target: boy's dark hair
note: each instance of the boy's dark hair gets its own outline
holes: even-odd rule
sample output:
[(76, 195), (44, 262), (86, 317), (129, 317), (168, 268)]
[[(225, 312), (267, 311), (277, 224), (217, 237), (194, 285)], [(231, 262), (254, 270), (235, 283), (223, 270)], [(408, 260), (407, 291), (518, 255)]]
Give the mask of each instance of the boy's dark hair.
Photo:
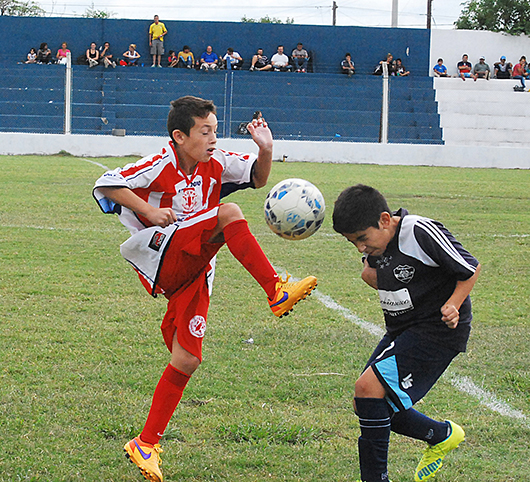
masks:
[(441, 58), (440, 58), (436, 61), (438, 62), (442, 61), (443, 63), (443, 59)]
[(335, 202), (333, 214), (333, 229), (339, 233), (344, 234), (349, 234), (364, 230), (370, 227), (378, 228), (381, 213), (386, 212), (391, 213), (386, 200), (380, 192), (369, 186), (358, 184), (346, 189), (341, 193)]
[(195, 125), (194, 117), (205, 118), (211, 113), (216, 114), (216, 108), (213, 101), (207, 100), (192, 96), (185, 96), (171, 102), (171, 109), (168, 115), (167, 126), (170, 137), (173, 141), (172, 132), (175, 130), (179, 130), (187, 136), (189, 136), (191, 128)]
[(227, 52), (233, 53), (234, 51), (234, 49), (230, 47), (227, 49)]

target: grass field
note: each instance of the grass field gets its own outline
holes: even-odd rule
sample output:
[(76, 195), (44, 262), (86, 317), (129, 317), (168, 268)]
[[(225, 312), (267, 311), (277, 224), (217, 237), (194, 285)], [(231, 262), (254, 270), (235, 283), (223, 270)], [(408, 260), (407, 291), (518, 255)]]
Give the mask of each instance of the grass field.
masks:
[[(361, 283), (359, 254), (330, 228), (333, 201), (344, 187), (359, 182), (374, 185), (386, 195), (392, 208), (401, 207), (442, 221), (482, 263), (483, 271), (473, 293), (475, 321), (468, 352), (460, 356), (418, 408), (431, 417), (456, 420), (467, 431), (467, 442), (448, 457), (437, 482), (505, 482), (529, 480), (530, 441), (530, 188), (530, 171), (353, 165), (279, 163), (274, 165), (269, 186), (287, 177), (303, 177), (320, 186), (328, 205), (328, 216), (321, 230), (307, 241), (289, 242), (272, 235), (263, 221), (262, 208), (267, 189), (241, 192), (227, 198), (241, 205), (253, 231), (274, 264), (298, 277), (313, 274), (319, 277), (318, 295), (300, 304), (289, 317), (279, 320), (272, 316), (260, 288), (224, 247), (220, 252), (204, 350), (204, 362), (191, 381), (163, 439), (163, 467), (167, 481), (352, 481), (358, 478), (357, 440), (359, 429), (351, 404), (354, 382), (378, 339), (345, 315), (346, 311), (376, 326), (383, 327), (377, 293)], [(165, 310), (165, 300), (149, 298), (117, 248), (129, 236), (116, 217), (103, 215), (90, 195), (93, 184), (103, 171), (100, 166), (75, 157), (0, 156), (0, 481), (142, 481), (137, 469), (125, 461), (121, 446), (142, 429), (155, 385), (170, 358), (158, 329)], [(392, 434), (389, 466), (392, 482), (410, 482), (424, 444)], [(130, 160), (107, 158), (94, 160), (112, 168)], [(323, 295), (331, 297), (343, 310), (334, 309)], [(465, 380), (475, 389), (458, 389)]]

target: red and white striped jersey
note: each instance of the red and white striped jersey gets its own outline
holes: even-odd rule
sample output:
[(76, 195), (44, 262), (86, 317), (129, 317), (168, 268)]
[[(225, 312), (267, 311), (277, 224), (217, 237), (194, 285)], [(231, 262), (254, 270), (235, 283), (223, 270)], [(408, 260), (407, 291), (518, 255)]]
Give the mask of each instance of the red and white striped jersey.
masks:
[(106, 172), (96, 182), (93, 194), (104, 213), (117, 213), (121, 221), (132, 234), (151, 226), (148, 220), (126, 208), (117, 205), (102, 195), (98, 188), (103, 187), (123, 187), (131, 189), (134, 193), (154, 207), (171, 207), (177, 215), (177, 222), (180, 223), (195, 213), (219, 205), (221, 196), (252, 185), (252, 167), (257, 158), (256, 154), (239, 154), (216, 149), (208, 163), (199, 162), (193, 174), (188, 176), (180, 169), (177, 155), (172, 140), (159, 154), (147, 156), (134, 163)]

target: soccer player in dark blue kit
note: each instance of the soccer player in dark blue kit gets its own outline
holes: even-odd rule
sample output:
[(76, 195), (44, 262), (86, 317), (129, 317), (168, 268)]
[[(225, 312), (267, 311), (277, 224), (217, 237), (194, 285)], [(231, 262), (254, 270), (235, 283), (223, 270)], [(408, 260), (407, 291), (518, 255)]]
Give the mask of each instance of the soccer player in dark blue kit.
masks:
[(464, 429), (452, 421), (434, 421), (411, 407), (425, 396), (459, 352), (465, 351), (471, 327), (471, 303), (469, 295), (479, 275), (480, 264), (453, 236), (441, 223), (427, 218), (410, 214), (402, 208), (392, 213), (382, 193), (371, 187), (359, 184), (343, 190), (336, 201), (333, 214), (333, 228), (349, 241), (363, 254), (364, 266), (361, 277), (368, 284), (378, 290), (387, 331), (367, 363), (365, 369), (355, 384), (354, 408), (359, 418), (361, 433), (358, 442), (361, 482), (388, 481), (387, 461), (390, 431), (429, 443), (413, 477), (416, 482), (433, 478), (442, 465), (444, 457), (465, 439)]

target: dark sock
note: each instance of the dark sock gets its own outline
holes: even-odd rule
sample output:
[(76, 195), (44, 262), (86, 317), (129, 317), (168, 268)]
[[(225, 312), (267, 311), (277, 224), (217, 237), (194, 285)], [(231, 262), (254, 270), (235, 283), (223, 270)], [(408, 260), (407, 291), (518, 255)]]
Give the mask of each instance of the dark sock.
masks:
[(438, 422), (411, 408), (411, 409), (395, 413), (391, 421), (391, 430), (396, 433), (427, 442), (431, 445), (435, 445), (441, 442), (447, 438), (449, 434), (449, 426), (447, 422)]
[(363, 482), (379, 482), (388, 480), (387, 459), (388, 461), (388, 450), (390, 434), (390, 416), (391, 410), (385, 399), (367, 398), (359, 398), (355, 397), (356, 413), (358, 415), (361, 431), (361, 435), (358, 440), (360, 470), (361, 474), (361, 478)]

